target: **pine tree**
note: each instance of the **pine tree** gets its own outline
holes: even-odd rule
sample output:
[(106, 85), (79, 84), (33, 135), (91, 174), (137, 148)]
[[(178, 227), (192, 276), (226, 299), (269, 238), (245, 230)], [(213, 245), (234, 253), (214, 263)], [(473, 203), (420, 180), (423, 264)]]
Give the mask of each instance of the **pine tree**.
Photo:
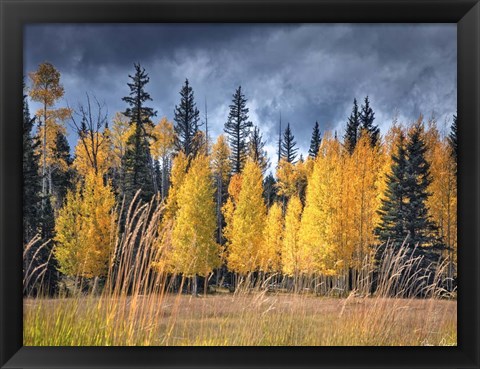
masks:
[(127, 148), (122, 161), (124, 176), (124, 184), (126, 203), (130, 202), (136, 192), (141, 189), (140, 199), (148, 202), (155, 191), (153, 172), (153, 162), (150, 154), (149, 141), (150, 136), (149, 131), (154, 128), (151, 118), (157, 114), (152, 108), (145, 106), (145, 103), (152, 100), (149, 93), (145, 91), (145, 87), (149, 80), (148, 74), (145, 71), (139, 64), (134, 64), (135, 72), (134, 76), (128, 75), (132, 82), (128, 84), (130, 91), (129, 96), (122, 98), (129, 106), (123, 114), (130, 119), (130, 124), (134, 126), (134, 132), (129, 138), (127, 142)]
[(269, 168), (270, 164), (267, 153), (264, 149), (265, 143), (263, 140), (262, 136), (258, 127), (254, 126), (252, 133), (251, 131), (250, 139), (248, 147), (248, 154), (253, 161), (257, 162), (261, 169), (263, 175), (268, 168)]
[(73, 174), (71, 167), (72, 163), (72, 159), (70, 155), (70, 147), (66, 136), (62, 133), (58, 131), (55, 142), (55, 146), (52, 151), (52, 159), (53, 164), (50, 166), (51, 176), (51, 188), (53, 196), (52, 204), (57, 211), (62, 205), (66, 195), (67, 190), (71, 187), (71, 185)]
[(405, 190), (408, 201), (408, 205), (405, 212), (406, 230), (409, 237), (409, 242), (415, 245), (425, 246), (433, 244), (438, 240), (433, 234), (436, 229), (436, 225), (432, 222), (427, 205), (427, 201), (430, 195), (429, 188), (432, 180), (430, 170), (430, 163), (427, 162), (426, 155), (427, 148), (424, 138), (424, 126), (420, 119), (410, 131), (406, 147), (407, 163), (406, 167)]
[(224, 130), (228, 136), (228, 140), (231, 148), (232, 154), (231, 160), (232, 164), (232, 173), (241, 173), (247, 157), (247, 145), (246, 141), (250, 132), (250, 128), (254, 125), (248, 119), (248, 114), (249, 110), (246, 106), (247, 100), (241, 89), (241, 85), (236, 90), (233, 96), (229, 114)]
[(319, 126), (318, 122), (316, 122), (313, 130), (312, 135), (309, 151), (309, 156), (312, 158), (316, 158), (321, 142), (321, 135), (319, 130)]
[(368, 96), (366, 96), (364, 101), (364, 105), (362, 105), (360, 115), (361, 129), (367, 131), (370, 137), (372, 147), (376, 145), (379, 141), (380, 137), (380, 131), (377, 125), (373, 124), (375, 117), (375, 115), (370, 105), (370, 102)]
[(180, 92), (181, 99), (179, 106), (175, 106), (174, 117), (175, 124), (174, 127), (177, 138), (175, 144), (177, 151), (183, 150), (187, 157), (197, 155), (197, 150), (193, 142), (198, 132), (200, 119), (199, 116), (199, 111), (196, 106), (193, 90), (189, 83), (187, 78)]
[(405, 220), (406, 214), (406, 205), (407, 197), (405, 185), (406, 179), (406, 175), (407, 159), (405, 145), (405, 137), (402, 131), (397, 139), (396, 147), (396, 151), (392, 153), (391, 159), (392, 163), (390, 173), (386, 177), (386, 188), (384, 196), (381, 200), (382, 204), (378, 212), (380, 218), (380, 222), (375, 231), (381, 242), (391, 241), (397, 244), (402, 244), (406, 236), (406, 224)]
[(344, 140), (344, 145), (348, 152), (352, 154), (354, 150), (358, 140), (361, 121), (361, 116), (358, 107), (357, 100), (354, 98), (352, 112), (348, 120), (345, 133)]
[(263, 195), (267, 208), (270, 208), (275, 202), (278, 198), (277, 191), (277, 183), (274, 177), (270, 172), (265, 178), (263, 182)]
[(448, 139), (455, 162), (457, 161), (458, 155), (457, 131), (457, 117), (455, 114), (453, 117), (453, 122), (451, 127), (451, 131), (449, 135)]
[(284, 138), (282, 143), (281, 152), (281, 157), (289, 163), (290, 163), (294, 164), (298, 149), (298, 148), (294, 147), (296, 146), (296, 141), (294, 141), (294, 137), (292, 133), (290, 128), (290, 124), (288, 123), (286, 128), (284, 132)]

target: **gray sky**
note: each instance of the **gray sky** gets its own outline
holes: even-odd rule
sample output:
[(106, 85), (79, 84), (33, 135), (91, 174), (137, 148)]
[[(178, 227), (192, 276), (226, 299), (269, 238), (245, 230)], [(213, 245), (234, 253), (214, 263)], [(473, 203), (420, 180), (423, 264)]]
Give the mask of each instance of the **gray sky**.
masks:
[[(240, 85), (246, 96), (252, 122), (260, 127), (273, 165), (275, 165), (279, 115), (281, 110), (283, 126), (290, 123), (301, 153), (307, 153), (313, 124), (318, 120), (321, 131), (336, 130), (341, 137), (355, 97), (361, 102), (368, 94), (376, 116), (376, 122), (384, 134), (397, 110), (401, 122), (416, 120), (421, 112), (428, 117), (434, 113), (439, 121), (449, 120), (456, 111), (457, 59), (456, 24), (355, 25), (351, 24), (195, 24), (39, 24), (26, 26), (24, 36), (24, 74), (35, 70), (43, 61), (50, 61), (60, 72), (66, 95), (58, 106), (68, 104), (74, 108), (85, 101), (85, 92), (95, 96), (107, 106), (109, 117), (127, 108), (121, 98), (128, 95), (128, 74), (134, 73), (133, 62), (140, 62), (150, 76), (150, 82), (146, 87), (153, 100), (149, 105), (158, 111), (157, 120), (164, 116), (173, 121), (174, 106), (179, 103), (179, 91), (186, 77), (190, 81), (203, 120), (205, 99), (207, 99), (209, 128), (214, 138), (222, 132), (234, 90)], [(71, 133), (68, 138), (72, 146), (77, 140)], [(31, 112), (39, 107), (31, 102)]]

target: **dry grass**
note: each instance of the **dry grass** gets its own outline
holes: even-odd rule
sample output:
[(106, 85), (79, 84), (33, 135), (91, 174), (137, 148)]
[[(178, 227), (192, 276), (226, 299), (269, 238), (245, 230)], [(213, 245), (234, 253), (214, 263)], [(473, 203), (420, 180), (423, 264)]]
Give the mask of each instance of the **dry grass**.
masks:
[[(297, 291), (310, 292), (301, 294), (269, 292), (269, 281), (252, 286), (244, 283), (234, 293), (221, 295), (206, 295), (198, 297), (168, 293), (172, 280), (164, 270), (151, 270), (152, 262), (161, 258), (162, 252), (158, 247), (158, 225), (163, 211), (153, 201), (149, 204), (130, 206), (126, 219), (126, 231), (116, 239), (115, 251), (103, 291), (99, 294), (93, 291), (85, 294), (75, 290), (73, 297), (52, 299), (40, 297), (24, 299), (24, 346), (88, 346), (92, 345), (111, 346), (160, 345), (164, 346), (191, 345), (271, 345), (326, 346), (375, 345), (379, 346), (426, 345), (457, 345), (457, 302), (443, 297), (454, 297), (442, 289), (442, 265), (436, 267), (434, 276), (425, 274), (425, 269), (420, 268), (421, 258), (415, 258), (406, 252), (407, 246), (396, 249), (387, 247), (377, 271), (375, 294), (371, 295), (373, 266), (367, 263), (363, 266), (364, 271), (357, 283), (358, 289), (345, 298), (321, 297), (319, 293), (328, 296), (332, 291), (321, 291), (326, 286), (315, 279), (304, 279)], [(27, 272), (24, 281), (31, 280)]]
[(24, 345), (264, 345), (381, 345), (456, 345), (456, 301), (428, 299), (354, 298), (340, 299), (301, 295), (254, 293), (249, 294), (219, 296), (211, 295), (196, 297), (186, 295), (142, 296), (106, 301), (102, 298), (92, 297), (61, 299), (25, 299), (24, 314)]

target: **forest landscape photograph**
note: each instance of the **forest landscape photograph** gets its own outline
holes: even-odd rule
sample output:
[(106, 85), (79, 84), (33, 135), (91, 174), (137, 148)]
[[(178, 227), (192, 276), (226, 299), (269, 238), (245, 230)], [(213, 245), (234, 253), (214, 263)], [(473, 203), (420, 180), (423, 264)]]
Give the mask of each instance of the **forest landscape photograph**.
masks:
[(457, 346), (457, 25), (453, 24), (171, 24), (29, 24), (24, 27), (23, 144), (23, 342), (25, 346)]

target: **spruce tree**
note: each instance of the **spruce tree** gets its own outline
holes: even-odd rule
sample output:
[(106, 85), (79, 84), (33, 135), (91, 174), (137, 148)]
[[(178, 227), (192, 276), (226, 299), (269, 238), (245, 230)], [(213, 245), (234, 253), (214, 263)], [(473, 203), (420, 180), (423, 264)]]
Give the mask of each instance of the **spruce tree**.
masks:
[(455, 160), (456, 163), (457, 159), (458, 150), (457, 135), (457, 116), (453, 114), (453, 122), (451, 127), (451, 131), (449, 135), (448, 140), (449, 143), (451, 148), (452, 154)]
[(281, 158), (285, 159), (288, 163), (290, 163), (294, 164), (298, 149), (297, 147), (296, 149), (296, 142), (290, 128), (290, 124), (288, 123), (284, 133), (284, 136), (281, 149)]
[(366, 96), (364, 102), (364, 106), (363, 104), (361, 108), (360, 117), (361, 129), (367, 131), (370, 137), (372, 148), (378, 143), (379, 139), (380, 131), (377, 125), (373, 124), (375, 117), (375, 115), (370, 105), (370, 102), (368, 96)]
[(397, 146), (397, 152), (392, 155), (392, 165), (391, 174), (387, 175), (387, 186), (385, 194), (379, 213), (381, 221), (375, 232), (382, 242), (390, 241), (399, 246), (406, 240), (412, 249), (419, 245), (417, 252), (425, 255), (425, 261), (433, 260), (434, 252), (440, 249), (436, 232), (436, 227), (430, 217), (426, 203), (429, 196), (428, 188), (431, 182), (430, 166), (425, 157), (427, 149), (423, 134), (423, 124), (419, 122), (410, 130), (406, 144), (402, 133)]
[(320, 147), (321, 141), (321, 135), (319, 130), (319, 126), (318, 122), (316, 122), (313, 130), (312, 135), (309, 152), (309, 156), (312, 158), (316, 158), (317, 155)]
[(248, 148), (249, 156), (256, 162), (257, 162), (262, 171), (263, 175), (270, 165), (269, 159), (268, 158), (267, 153), (264, 148), (265, 144), (259, 129), (257, 126), (254, 126), (253, 131), (251, 132), (249, 144)]
[(194, 100), (194, 93), (192, 88), (187, 78), (180, 92), (181, 99), (179, 106), (175, 106), (174, 117), (175, 124), (174, 127), (176, 135), (176, 140), (175, 145), (177, 151), (183, 150), (187, 156), (196, 156), (198, 148), (194, 141), (199, 129), (199, 111)]
[(68, 189), (71, 188), (71, 184), (73, 177), (73, 173), (71, 168), (72, 160), (70, 153), (70, 147), (66, 137), (62, 132), (57, 132), (54, 149), (52, 151), (52, 157), (56, 163), (61, 163), (64, 165), (51, 165), (51, 175), (52, 183), (51, 185), (54, 203), (54, 208), (58, 210), (62, 205)]
[(344, 139), (344, 145), (348, 152), (352, 155), (356, 146), (359, 136), (359, 129), (361, 121), (360, 120), (360, 113), (358, 107), (357, 100), (354, 98), (352, 111), (347, 123)]
[(381, 242), (391, 241), (400, 244), (404, 241), (406, 234), (405, 216), (406, 212), (406, 199), (405, 186), (407, 161), (405, 147), (405, 138), (402, 132), (398, 140), (396, 150), (392, 155), (392, 160), (391, 173), (387, 175), (387, 185), (381, 207), (378, 212), (380, 216), (381, 220), (375, 231)]
[(265, 178), (263, 182), (263, 196), (265, 203), (267, 206), (267, 208), (270, 208), (278, 198), (277, 191), (276, 183), (277, 183), (274, 177), (270, 172)]
[(30, 117), (29, 109), (26, 94), (23, 97), (23, 240), (25, 244), (31, 240), (37, 233), (38, 229), (38, 218), (41, 212), (41, 201), (42, 179), (39, 174), (39, 165), (40, 155), (35, 152), (40, 143), (39, 141), (34, 139), (32, 135), (35, 119)]
[(141, 189), (140, 198), (145, 201), (149, 201), (155, 190), (153, 161), (150, 154), (148, 130), (153, 129), (153, 125), (151, 118), (157, 114), (152, 108), (146, 106), (145, 103), (152, 100), (149, 93), (145, 91), (145, 87), (149, 80), (148, 74), (145, 71), (139, 64), (134, 64), (135, 70), (135, 76), (129, 75), (133, 83), (128, 83), (130, 90), (129, 96), (122, 98), (129, 106), (123, 114), (130, 119), (130, 124), (135, 126), (134, 134), (130, 136), (127, 142), (127, 148), (122, 161), (124, 176), (124, 194), (128, 204), (138, 190)]
[(426, 155), (427, 147), (424, 138), (424, 130), (422, 122), (418, 122), (410, 132), (406, 148), (407, 162), (405, 174), (406, 174), (404, 187), (407, 198), (407, 204), (405, 214), (406, 231), (409, 236), (409, 241), (416, 246), (417, 242), (420, 246), (431, 245), (435, 244), (437, 240), (435, 233), (436, 228), (430, 217), (426, 202), (431, 193), (429, 193), (428, 188), (432, 180), (430, 172), (430, 165), (426, 159)]
[(228, 136), (228, 139), (232, 153), (231, 161), (232, 163), (232, 173), (240, 173), (244, 166), (247, 156), (247, 148), (246, 139), (248, 138), (252, 124), (248, 119), (248, 114), (249, 110), (246, 106), (247, 100), (241, 89), (240, 85), (236, 90), (233, 96), (231, 105), (229, 106), (230, 110), (228, 118), (224, 128), (224, 130)]

